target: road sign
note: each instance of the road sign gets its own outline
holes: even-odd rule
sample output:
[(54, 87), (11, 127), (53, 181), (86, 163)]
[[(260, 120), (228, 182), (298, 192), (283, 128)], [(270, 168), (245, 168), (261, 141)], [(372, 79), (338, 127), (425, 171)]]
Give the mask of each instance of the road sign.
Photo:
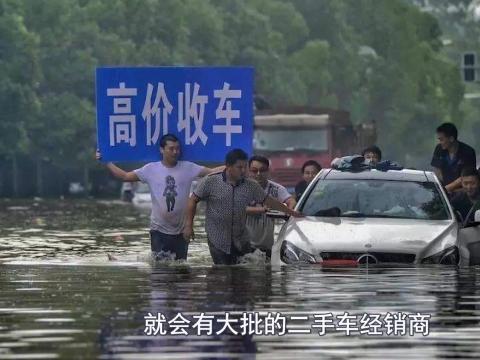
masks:
[(226, 152), (234, 148), (241, 148), (251, 155), (253, 132), (253, 68), (243, 67), (146, 67), (142, 68), (97, 68), (96, 75), (97, 120), (97, 135), (98, 145), (104, 161), (159, 161), (159, 139), (166, 133), (175, 134), (180, 140), (182, 147), (182, 160), (217, 162), (224, 160)]

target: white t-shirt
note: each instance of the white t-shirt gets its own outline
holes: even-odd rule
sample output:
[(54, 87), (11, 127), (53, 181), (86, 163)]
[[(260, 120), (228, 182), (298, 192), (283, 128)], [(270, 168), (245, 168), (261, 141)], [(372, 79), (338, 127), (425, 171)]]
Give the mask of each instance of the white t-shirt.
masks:
[(149, 185), (152, 201), (151, 224), (151, 229), (164, 233), (174, 235), (182, 233), (184, 225), (184, 221), (185, 211), (189, 196), (192, 181), (197, 177), (204, 168), (194, 163), (187, 161), (178, 161), (175, 167), (170, 168), (166, 167), (165, 167), (161, 161), (147, 164), (141, 168), (134, 171), (140, 180)]
[[(248, 215), (246, 223), (250, 238), (251, 244), (255, 247), (263, 250), (267, 250), (271, 249), (274, 241), (274, 220), (268, 217), (264, 214), (259, 214), (257, 215)], [(266, 194), (282, 203), (283, 203), (292, 196), (285, 187), (275, 182), (268, 180), (267, 186), (264, 190)]]
[(287, 190), (285, 187), (273, 181), (269, 180), (268, 181), (266, 188), (264, 189), (266, 194), (277, 200), (282, 203), (283, 203), (292, 196)]

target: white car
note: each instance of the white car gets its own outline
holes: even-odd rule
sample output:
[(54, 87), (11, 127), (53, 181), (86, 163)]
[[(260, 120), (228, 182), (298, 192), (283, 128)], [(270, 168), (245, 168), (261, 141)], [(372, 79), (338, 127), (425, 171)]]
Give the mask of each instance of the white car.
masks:
[[(463, 227), (458, 215), (454, 211), (437, 177), (431, 172), (415, 170), (396, 170), (380, 171), (373, 169), (361, 170), (356, 172), (324, 169), (317, 176), (307, 189), (295, 208), (305, 214), (306, 218), (290, 218), (282, 227), (272, 250), (272, 265), (278, 265), (298, 263), (313, 263), (326, 265), (347, 266), (362, 264), (391, 263), (471, 265), (480, 264), (480, 227), (478, 221)], [(480, 220), (480, 210), (475, 215), (475, 221)]]
[(135, 207), (145, 209), (151, 209), (152, 205), (152, 201), (150, 193), (150, 189), (148, 185), (146, 183), (138, 182), (135, 186), (133, 192), (132, 203)]

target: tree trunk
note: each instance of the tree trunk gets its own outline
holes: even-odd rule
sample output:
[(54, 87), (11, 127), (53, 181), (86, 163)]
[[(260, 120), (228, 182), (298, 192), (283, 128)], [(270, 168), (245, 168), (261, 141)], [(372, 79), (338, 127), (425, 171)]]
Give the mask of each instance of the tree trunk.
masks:
[(12, 156), (12, 171), (13, 193), (14, 197), (18, 197), (19, 195), (18, 173), (18, 171), (17, 156), (14, 154)]

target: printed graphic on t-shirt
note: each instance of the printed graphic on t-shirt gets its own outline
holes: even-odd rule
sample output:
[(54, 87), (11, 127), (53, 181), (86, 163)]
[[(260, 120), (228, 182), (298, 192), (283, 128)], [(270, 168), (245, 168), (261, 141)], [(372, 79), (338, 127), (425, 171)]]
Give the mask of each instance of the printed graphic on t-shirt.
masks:
[(176, 190), (177, 187), (175, 179), (173, 176), (168, 175), (165, 179), (166, 186), (165, 187), (163, 194), (166, 200), (167, 210), (167, 212), (170, 212), (174, 210), (175, 202), (175, 200), (178, 194)]

